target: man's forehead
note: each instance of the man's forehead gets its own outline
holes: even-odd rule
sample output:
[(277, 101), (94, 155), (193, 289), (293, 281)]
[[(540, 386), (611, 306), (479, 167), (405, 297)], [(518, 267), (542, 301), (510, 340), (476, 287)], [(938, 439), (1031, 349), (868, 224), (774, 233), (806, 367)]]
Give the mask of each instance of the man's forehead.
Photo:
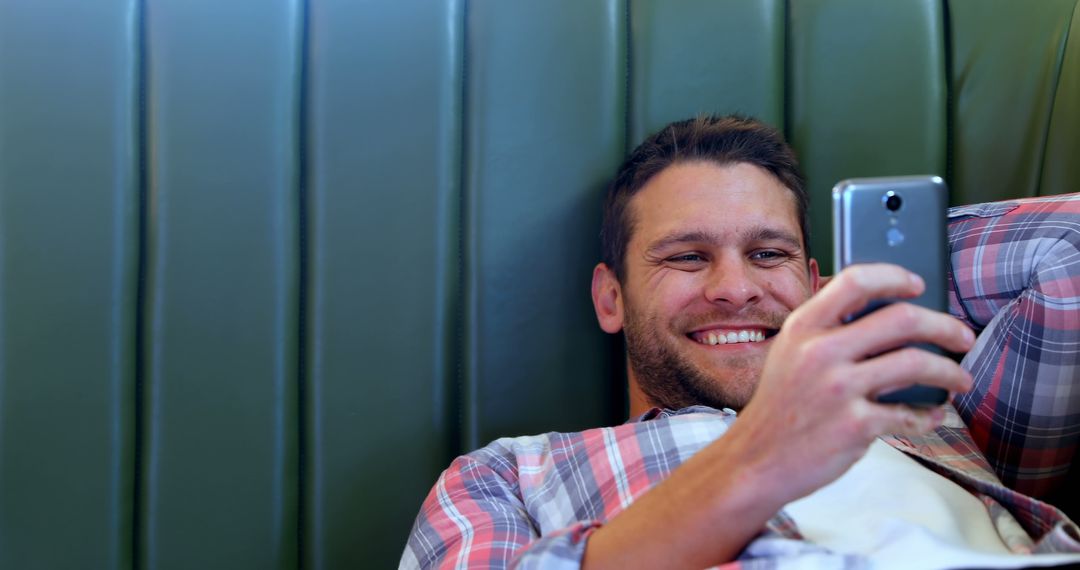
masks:
[[(789, 226), (799, 231), (798, 200), (794, 192), (782, 184), (780, 180), (763, 168), (747, 163), (723, 165), (702, 161), (670, 165), (658, 173), (629, 200), (627, 207), (629, 226), (634, 237), (643, 230), (650, 234), (692, 231), (716, 234), (715, 219), (739, 226), (743, 221), (755, 226), (772, 227), (775, 233)], [(729, 230), (745, 234), (762, 231), (731, 226)], [(692, 224), (695, 228), (687, 229), (684, 224)]]

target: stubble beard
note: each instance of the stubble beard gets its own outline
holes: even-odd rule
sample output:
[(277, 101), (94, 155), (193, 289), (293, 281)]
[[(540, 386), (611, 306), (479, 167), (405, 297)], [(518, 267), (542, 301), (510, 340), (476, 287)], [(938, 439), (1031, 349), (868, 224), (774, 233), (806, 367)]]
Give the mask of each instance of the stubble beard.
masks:
[(663, 328), (655, 318), (640, 319), (628, 309), (624, 329), (629, 365), (633, 371), (639, 388), (653, 406), (675, 410), (694, 405), (704, 405), (717, 409), (730, 408), (739, 411), (748, 403), (758, 382), (764, 361), (761, 355), (746, 356), (730, 355), (725, 358), (720, 371), (710, 373), (693, 362), (675, 346), (671, 338), (662, 334)]

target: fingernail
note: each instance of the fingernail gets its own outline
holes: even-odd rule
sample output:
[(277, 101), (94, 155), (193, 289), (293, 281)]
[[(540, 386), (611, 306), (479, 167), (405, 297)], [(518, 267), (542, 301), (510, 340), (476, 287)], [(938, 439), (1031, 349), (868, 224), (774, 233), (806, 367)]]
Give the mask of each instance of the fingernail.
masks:
[(909, 273), (909, 277), (913, 285), (920, 288), (924, 286), (924, 280), (917, 274), (913, 273)]
[(964, 332), (964, 338), (968, 345), (972, 345), (975, 340), (975, 335), (973, 331), (965, 326), (963, 330)]

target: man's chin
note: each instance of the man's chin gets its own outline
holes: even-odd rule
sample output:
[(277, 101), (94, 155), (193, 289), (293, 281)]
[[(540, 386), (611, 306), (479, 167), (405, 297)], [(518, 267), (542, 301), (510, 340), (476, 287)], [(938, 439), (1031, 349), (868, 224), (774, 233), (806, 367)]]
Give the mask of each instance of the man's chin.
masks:
[(647, 334), (632, 334), (640, 331), (627, 329), (626, 333), (627, 349), (632, 376), (650, 405), (673, 409), (677, 409), (693, 405), (704, 405), (719, 409), (725, 408), (740, 409), (748, 402), (759, 377), (767, 352), (768, 340), (755, 343), (732, 343), (727, 346), (702, 344), (684, 336), (682, 340)]
[(701, 385), (697, 386), (695, 391), (706, 401), (701, 403), (721, 408), (728, 407), (738, 410), (745, 406), (749, 401), (760, 377), (763, 360), (752, 355), (730, 356), (719, 361), (705, 362), (703, 366), (694, 366), (700, 371), (696, 375)]
[(711, 377), (719, 379), (729, 378), (733, 376), (760, 375), (769, 347), (763, 342), (754, 347), (749, 344), (721, 347), (707, 346), (685, 355), (686, 360), (703, 373)]
[(656, 378), (639, 379), (642, 389), (661, 407), (677, 409), (693, 405), (704, 405), (717, 409), (730, 408), (738, 411), (748, 403), (756, 385), (759, 370), (748, 363), (734, 363), (728, 362), (722, 367), (713, 366), (703, 367), (685, 361), (681, 366), (673, 369), (674, 373), (658, 381)]

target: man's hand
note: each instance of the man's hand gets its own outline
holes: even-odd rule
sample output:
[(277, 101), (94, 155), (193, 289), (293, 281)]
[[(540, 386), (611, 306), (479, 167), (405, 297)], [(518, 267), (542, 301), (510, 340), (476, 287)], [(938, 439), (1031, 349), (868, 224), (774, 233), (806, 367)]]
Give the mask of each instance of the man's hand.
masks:
[(924, 286), (920, 278), (896, 265), (870, 264), (848, 268), (831, 279), (830, 284), (791, 314), (774, 340), (753, 398), (726, 434), (682, 465), (671, 476), (590, 537), (584, 561), (586, 567), (632, 567), (701, 568), (732, 560), (782, 506), (835, 480), (863, 455), (874, 438), (885, 433), (915, 434), (932, 430), (943, 420), (943, 409), (915, 409), (900, 405), (875, 403), (874, 395), (917, 383), (958, 391), (970, 390), (971, 377), (949, 358), (904, 345), (920, 342), (935, 344), (953, 352), (967, 352), (975, 342), (973, 332), (951, 316), (905, 303), (895, 303), (846, 325), (843, 320), (877, 298), (912, 298), (922, 293)]
[(940, 387), (953, 392), (970, 390), (971, 376), (950, 358), (905, 345), (918, 342), (935, 344), (951, 352), (967, 352), (974, 344), (974, 335), (968, 327), (951, 316), (906, 303), (895, 303), (845, 325), (843, 318), (864, 308), (872, 299), (917, 297), (925, 287), (919, 277), (896, 265), (869, 264), (850, 267), (837, 275), (830, 284), (789, 316), (771, 348), (756, 393), (729, 434), (748, 449), (761, 449), (756, 463), (760, 476), (773, 483), (775, 492), (785, 503), (808, 494), (837, 478), (859, 459), (877, 436), (888, 433), (920, 434), (936, 428), (944, 417), (942, 408), (918, 409), (900, 405), (875, 403), (874, 396), (917, 383)]

